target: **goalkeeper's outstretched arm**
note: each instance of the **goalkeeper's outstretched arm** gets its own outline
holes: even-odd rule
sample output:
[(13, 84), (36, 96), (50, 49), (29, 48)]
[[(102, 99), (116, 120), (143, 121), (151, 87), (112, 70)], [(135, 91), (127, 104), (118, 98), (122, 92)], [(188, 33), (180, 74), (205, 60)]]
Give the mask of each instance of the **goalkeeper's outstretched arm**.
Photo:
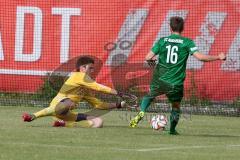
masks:
[(219, 60), (226, 60), (226, 55), (223, 53), (221, 53), (217, 55), (206, 55), (199, 52), (195, 52), (194, 54), (193, 52), (193, 56), (199, 60), (202, 61), (207, 62)]
[(87, 88), (98, 91), (103, 92), (108, 94), (112, 94), (117, 95), (118, 93), (116, 90), (101, 84), (100, 84), (93, 80), (89, 81), (85, 81), (80, 84), (84, 86)]

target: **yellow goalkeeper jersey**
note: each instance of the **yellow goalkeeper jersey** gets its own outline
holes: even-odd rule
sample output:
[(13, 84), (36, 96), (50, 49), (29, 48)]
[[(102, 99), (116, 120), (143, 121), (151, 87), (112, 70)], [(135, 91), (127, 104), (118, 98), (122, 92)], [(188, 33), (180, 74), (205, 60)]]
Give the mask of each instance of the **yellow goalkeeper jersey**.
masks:
[(81, 72), (72, 72), (72, 73), (68, 79), (65, 82), (61, 88), (59, 92), (55, 98), (59, 99), (69, 98), (76, 103), (80, 102), (83, 97), (84, 99), (84, 96), (89, 96), (89, 90), (93, 90), (102, 92), (107, 93), (112, 93), (112, 89), (106, 86), (102, 85), (98, 83), (85, 73)]

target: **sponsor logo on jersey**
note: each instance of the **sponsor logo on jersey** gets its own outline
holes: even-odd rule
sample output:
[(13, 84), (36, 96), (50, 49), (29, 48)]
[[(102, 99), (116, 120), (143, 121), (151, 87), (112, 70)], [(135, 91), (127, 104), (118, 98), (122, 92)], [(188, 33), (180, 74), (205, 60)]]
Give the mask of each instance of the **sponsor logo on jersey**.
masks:
[(165, 43), (167, 41), (173, 43), (181, 43), (182, 45), (183, 41), (182, 39), (174, 39), (168, 38), (164, 38)]

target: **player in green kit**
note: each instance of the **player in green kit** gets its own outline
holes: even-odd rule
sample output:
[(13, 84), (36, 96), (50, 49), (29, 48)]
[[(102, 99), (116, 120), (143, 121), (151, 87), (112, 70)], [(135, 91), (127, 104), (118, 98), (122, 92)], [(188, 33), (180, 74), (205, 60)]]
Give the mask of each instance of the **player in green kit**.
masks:
[(207, 55), (200, 53), (192, 40), (188, 38), (181, 36), (181, 34), (184, 28), (184, 20), (180, 17), (170, 17), (170, 23), (171, 35), (167, 37), (160, 38), (158, 42), (154, 45), (152, 49), (145, 58), (149, 65), (155, 65), (156, 56), (158, 55), (158, 63), (154, 70), (152, 79), (150, 85), (150, 92), (145, 96), (143, 98), (140, 106), (141, 110), (136, 117), (132, 119), (130, 123), (130, 127), (136, 127), (140, 120), (143, 118), (147, 108), (148, 108), (153, 100), (158, 96), (162, 94), (165, 94), (172, 105), (172, 109), (170, 117), (170, 129), (169, 134), (176, 135), (179, 133), (175, 129), (178, 123), (180, 116), (180, 103), (182, 99), (183, 95), (184, 88), (183, 84), (184, 84), (187, 60), (190, 54), (199, 60), (205, 62), (219, 60), (225, 60), (226, 58), (225, 54), (221, 53), (217, 55)]

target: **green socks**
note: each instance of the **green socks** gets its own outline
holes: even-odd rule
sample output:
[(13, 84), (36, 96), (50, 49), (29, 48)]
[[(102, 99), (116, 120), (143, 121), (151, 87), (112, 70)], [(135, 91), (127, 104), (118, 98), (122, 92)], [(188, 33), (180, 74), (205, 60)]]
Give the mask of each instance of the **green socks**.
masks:
[(180, 116), (180, 109), (178, 108), (172, 108), (172, 109), (170, 117), (170, 134), (172, 132), (173, 133), (177, 131), (175, 129), (178, 123)]
[(153, 101), (155, 97), (154, 97), (147, 95), (148, 96), (144, 96), (140, 106), (141, 110), (141, 111), (146, 112), (146, 110), (150, 105), (152, 101)]

